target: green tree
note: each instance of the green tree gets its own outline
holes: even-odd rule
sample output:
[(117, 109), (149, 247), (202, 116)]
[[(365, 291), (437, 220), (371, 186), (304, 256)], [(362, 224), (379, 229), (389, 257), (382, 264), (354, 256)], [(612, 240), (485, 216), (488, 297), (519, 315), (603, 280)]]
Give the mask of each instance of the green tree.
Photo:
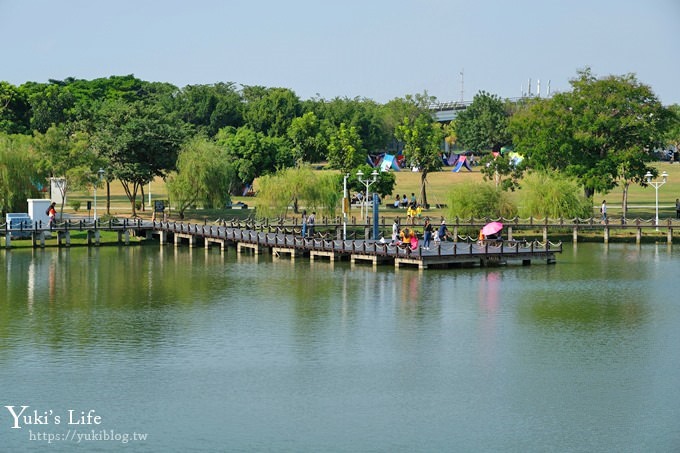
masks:
[(484, 180), (492, 180), (497, 188), (503, 190), (514, 190), (519, 187), (519, 183), (523, 175), (525, 167), (524, 159), (522, 162), (513, 162), (507, 154), (494, 153), (490, 153), (481, 158), (480, 163), (480, 171), (484, 176)]
[(181, 126), (162, 110), (158, 105), (141, 102), (128, 103), (123, 101), (107, 101), (97, 113), (97, 131), (94, 144), (101, 158), (107, 161), (107, 178), (115, 178), (120, 180), (127, 197), (131, 204), (132, 215), (136, 217), (136, 198), (140, 188), (156, 177), (163, 177), (175, 167), (178, 152), (184, 136)]
[(665, 137), (666, 143), (671, 145), (675, 147), (676, 151), (680, 152), (680, 105), (674, 104), (670, 106), (669, 105), (668, 109), (672, 116), (670, 122), (670, 124)]
[(42, 179), (37, 164), (37, 157), (32, 147), (32, 137), (22, 135), (8, 135), (0, 132), (0, 210), (3, 215), (9, 212), (26, 212), (28, 208), (27, 198), (40, 198), (36, 183)]
[(334, 215), (339, 200), (342, 196), (341, 185), (341, 177), (336, 173), (313, 171), (307, 164), (294, 168), (283, 169), (273, 174), (266, 175), (258, 179), (258, 195), (255, 202), (258, 215), (269, 217), (276, 217), (285, 218), (291, 205), (296, 201), (310, 211), (317, 211), (322, 215), (330, 216)]
[(585, 195), (590, 198), (595, 191), (606, 192), (619, 184), (623, 185), (622, 205), (626, 214), (628, 186), (632, 183), (645, 184), (644, 175), (648, 170), (655, 174), (656, 170), (645, 164), (653, 159), (651, 152), (662, 145), (673, 117), (669, 110), (663, 107), (649, 87), (637, 81), (635, 75), (613, 76), (597, 79), (588, 68), (579, 72), (577, 78), (571, 81), (572, 91), (557, 94), (550, 99), (532, 103), (512, 117), (509, 127), (512, 133), (515, 149), (529, 159), (528, 166), (541, 169), (557, 169), (577, 178), (584, 189)]
[(419, 114), (413, 121), (408, 118), (404, 118), (403, 123), (397, 127), (395, 134), (396, 138), (402, 142), (404, 146), (403, 150), (404, 156), (409, 166), (417, 167), (421, 174), (420, 203), (426, 206), (428, 205), (426, 190), (427, 173), (440, 170), (443, 165), (441, 157), (441, 147), (444, 137), (444, 133), (439, 123), (436, 123), (429, 114)]
[(386, 145), (390, 138), (392, 130), (387, 127), (385, 121), (383, 107), (372, 100), (357, 98), (343, 98), (337, 97), (331, 100), (318, 99), (306, 102), (303, 107), (308, 111), (313, 111), (320, 120), (322, 132), (326, 131), (330, 133), (339, 128), (342, 123), (349, 127), (354, 127), (365, 149), (369, 152), (385, 149)]
[(341, 123), (339, 128), (330, 136), (327, 155), (329, 166), (332, 168), (339, 169), (341, 173), (348, 173), (366, 161), (367, 154), (357, 130), (355, 126), (348, 126), (344, 123)]
[(289, 128), (288, 127), (287, 135), (291, 143), (293, 156), (296, 162), (307, 162), (311, 163), (318, 162), (324, 154), (323, 150), (327, 145), (324, 134), (321, 131), (321, 123), (313, 112), (307, 112), (301, 116), (293, 119)]
[(351, 171), (348, 175), (347, 185), (349, 193), (359, 192), (363, 194), (366, 188), (365, 185), (358, 180), (357, 173), (360, 169), (364, 175), (362, 179), (369, 180), (373, 177), (371, 175), (373, 171), (377, 171), (377, 178), (375, 183), (371, 184), (370, 189), (370, 193), (378, 193), (382, 199), (393, 192), (396, 181), (396, 178), (393, 172), (387, 171), (381, 171), (366, 164), (364, 164)]
[(226, 155), (229, 161), (234, 168), (240, 185), (251, 184), (257, 178), (266, 174), (275, 172), (277, 168), (281, 168), (293, 165), (292, 158), (286, 140), (278, 137), (269, 137), (246, 126), (245, 126), (240, 128), (227, 127), (220, 130), (216, 138), (218, 144), (225, 147)]
[(177, 161), (177, 171), (170, 174), (167, 179), (167, 185), (171, 199), (179, 213), (180, 218), (184, 218), (184, 214), (187, 208), (201, 202), (205, 208), (223, 208), (230, 200), (230, 196), (236, 176), (224, 149), (213, 142), (197, 136), (181, 147)]
[(197, 133), (205, 132), (209, 137), (214, 137), (221, 128), (229, 126), (238, 127), (243, 126), (243, 111), (244, 107), (243, 100), (234, 83), (219, 83), (212, 85), (189, 85), (180, 90), (173, 98), (172, 108), (181, 119), (192, 126)]
[(40, 159), (39, 164), (43, 171), (53, 177), (62, 180), (56, 186), (60, 193), (62, 202), (60, 208), (60, 214), (62, 214), (67, 195), (72, 189), (80, 189), (96, 181), (97, 175), (95, 167), (97, 163), (96, 155), (90, 146), (90, 138), (86, 133), (80, 132), (70, 133), (64, 124), (51, 126), (43, 135), (39, 132), (35, 133), (34, 143)]
[(245, 125), (256, 132), (260, 132), (268, 136), (280, 137), (285, 135), (293, 119), (301, 115), (301, 103), (296, 94), (291, 90), (282, 88), (245, 87), (243, 93), (245, 101), (244, 117)]
[(0, 132), (8, 134), (24, 134), (28, 133), (30, 126), (30, 106), (24, 92), (9, 83), (0, 81)]
[(508, 117), (505, 104), (498, 96), (481, 91), (473, 97), (473, 101), (469, 107), (459, 113), (456, 119), (456, 132), (459, 143), (465, 148), (479, 153), (491, 150), (499, 151), (502, 146), (511, 144), (511, 137), (508, 131)]
[(383, 115), (386, 128), (393, 134), (399, 126), (403, 124), (405, 117), (412, 123), (421, 115), (430, 113), (429, 107), (436, 101), (436, 97), (428, 95), (426, 91), (422, 94), (408, 95), (402, 98), (395, 98), (386, 103), (383, 107)]
[(30, 82), (21, 86), (21, 90), (26, 94), (29, 103), (31, 107), (31, 114), (30, 125), (31, 129), (44, 134), (50, 126), (65, 123), (71, 120), (70, 113), (75, 105), (75, 98), (71, 92), (64, 88), (64, 86), (55, 82), (47, 84), (39, 84)]

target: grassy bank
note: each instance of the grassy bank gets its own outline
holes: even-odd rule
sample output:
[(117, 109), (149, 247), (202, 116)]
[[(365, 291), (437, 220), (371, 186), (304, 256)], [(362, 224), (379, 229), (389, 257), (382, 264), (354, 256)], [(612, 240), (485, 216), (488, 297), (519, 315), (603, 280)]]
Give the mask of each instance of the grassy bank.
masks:
[[(454, 174), (449, 167), (442, 171), (428, 174), (426, 186), (428, 201), (432, 207), (423, 214), (433, 218), (446, 217), (446, 212), (442, 209), (437, 209), (434, 205), (445, 204), (451, 188), (459, 184), (483, 181), (483, 176), (476, 166), (471, 173), (466, 170)], [(668, 182), (659, 189), (659, 219), (675, 217), (675, 199), (680, 197), (680, 164), (656, 163), (659, 173), (665, 171), (669, 173)], [(392, 196), (388, 196), (380, 210), (380, 216), (396, 216), (405, 217), (405, 212), (384, 206), (393, 202), (395, 196), (414, 193), (419, 197), (421, 173), (405, 171), (395, 172), (396, 182)], [(644, 188), (638, 185), (632, 185), (629, 190), (628, 207), (628, 219), (636, 218), (651, 219), (655, 214), (655, 191), (653, 187)], [(252, 209), (242, 210), (209, 210), (197, 209), (187, 211), (186, 220), (201, 222), (229, 218), (245, 218), (253, 214)], [(608, 194), (597, 193), (593, 200), (593, 215), (599, 215), (599, 206), (603, 199), (607, 200), (609, 216), (613, 218), (620, 217), (622, 212), (622, 188), (617, 188)], [(111, 185), (111, 215), (122, 217), (130, 216), (132, 211), (128, 200), (119, 182), (115, 181)], [(72, 215), (88, 215), (85, 209), (88, 200), (93, 201), (92, 191), (88, 192), (75, 192), (69, 195), (69, 203), (75, 200), (81, 202), (81, 209), (76, 212), (67, 203), (64, 213)], [(168, 199), (167, 189), (163, 180), (158, 178), (150, 184), (151, 194), (151, 201)], [(100, 217), (105, 213), (106, 190), (101, 188), (97, 192), (97, 210)], [(144, 209), (137, 213), (144, 218), (151, 218), (152, 211), (148, 201), (149, 184), (145, 188)], [(234, 197), (234, 202), (240, 201), (253, 206), (253, 197)], [(519, 206), (522, 202), (522, 190), (510, 194)], [(168, 218), (179, 221), (177, 214), (170, 209)], [(359, 211), (355, 210), (351, 215), (359, 217)], [(138, 195), (138, 201), (142, 201)]]

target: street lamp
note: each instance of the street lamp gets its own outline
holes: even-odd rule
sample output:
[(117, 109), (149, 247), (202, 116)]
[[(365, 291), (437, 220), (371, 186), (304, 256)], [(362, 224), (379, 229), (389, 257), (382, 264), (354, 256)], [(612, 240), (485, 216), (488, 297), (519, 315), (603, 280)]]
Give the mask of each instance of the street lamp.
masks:
[(97, 186), (101, 181), (105, 173), (105, 172), (101, 167), (97, 172), (98, 178), (97, 182), (94, 185), (94, 220), (96, 223), (97, 219)]
[(663, 181), (652, 181), (653, 174), (648, 170), (644, 177), (648, 184), (652, 185), (655, 189), (655, 221), (656, 231), (658, 231), (659, 216), (658, 211), (658, 190), (660, 186), (664, 185), (667, 181), (668, 174), (665, 170), (661, 175)]
[(368, 213), (368, 193), (370, 185), (371, 185), (377, 181), (378, 175), (377, 171), (374, 169), (372, 173), (371, 172), (372, 179), (368, 180), (363, 179), (364, 174), (360, 169), (357, 173), (357, 177), (360, 183), (364, 184), (366, 188), (364, 202), (365, 207), (366, 205), (366, 214), (364, 217), (364, 211), (362, 206), (362, 218), (366, 220)]
[(349, 201), (347, 187), (347, 180), (350, 175), (346, 173), (343, 177), (343, 236), (343, 240), (346, 240), (346, 234), (347, 222), (349, 210)]

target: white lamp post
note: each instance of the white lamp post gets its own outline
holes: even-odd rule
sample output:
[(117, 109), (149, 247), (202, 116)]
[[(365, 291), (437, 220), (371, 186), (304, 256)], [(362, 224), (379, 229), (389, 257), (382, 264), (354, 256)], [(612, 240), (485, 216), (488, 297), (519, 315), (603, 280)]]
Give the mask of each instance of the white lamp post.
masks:
[(348, 216), (349, 206), (349, 202), (347, 188), (347, 180), (350, 174), (345, 174), (343, 178), (343, 240), (346, 240), (346, 229)]
[(98, 178), (97, 182), (94, 185), (94, 220), (96, 223), (97, 217), (97, 186), (101, 181), (105, 172), (101, 167), (97, 172)]
[(665, 171), (661, 174), (662, 180), (660, 181), (652, 181), (652, 177), (653, 177), (652, 173), (649, 171), (645, 174), (645, 178), (648, 184), (652, 185), (655, 189), (655, 221), (656, 231), (658, 231), (659, 216), (658, 211), (658, 189), (667, 182), (668, 173)]
[(375, 168), (371, 174), (372, 179), (368, 180), (363, 179), (364, 174), (360, 169), (357, 173), (357, 177), (360, 183), (364, 184), (366, 188), (364, 202), (366, 209), (366, 213), (364, 217), (364, 211), (362, 206), (362, 218), (366, 220), (368, 213), (368, 193), (370, 185), (371, 185), (377, 181), (378, 174)]

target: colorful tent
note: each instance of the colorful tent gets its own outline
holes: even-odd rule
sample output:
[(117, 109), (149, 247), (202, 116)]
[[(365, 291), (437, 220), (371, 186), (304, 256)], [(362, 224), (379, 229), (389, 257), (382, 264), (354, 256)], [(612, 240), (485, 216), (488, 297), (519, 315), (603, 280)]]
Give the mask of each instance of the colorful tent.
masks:
[(391, 169), (395, 171), (400, 171), (400, 168), (394, 155), (386, 154), (385, 155), (381, 163), (380, 167), (381, 171), (387, 171)]
[(459, 160), (460, 154), (451, 153), (448, 158), (447, 165), (450, 166), (455, 166)]
[(456, 166), (451, 170), (454, 172), (459, 172), (462, 166), (463, 167), (464, 166), (468, 171), (472, 171), (472, 170), (467, 159), (465, 155), (460, 155), (457, 162)]

